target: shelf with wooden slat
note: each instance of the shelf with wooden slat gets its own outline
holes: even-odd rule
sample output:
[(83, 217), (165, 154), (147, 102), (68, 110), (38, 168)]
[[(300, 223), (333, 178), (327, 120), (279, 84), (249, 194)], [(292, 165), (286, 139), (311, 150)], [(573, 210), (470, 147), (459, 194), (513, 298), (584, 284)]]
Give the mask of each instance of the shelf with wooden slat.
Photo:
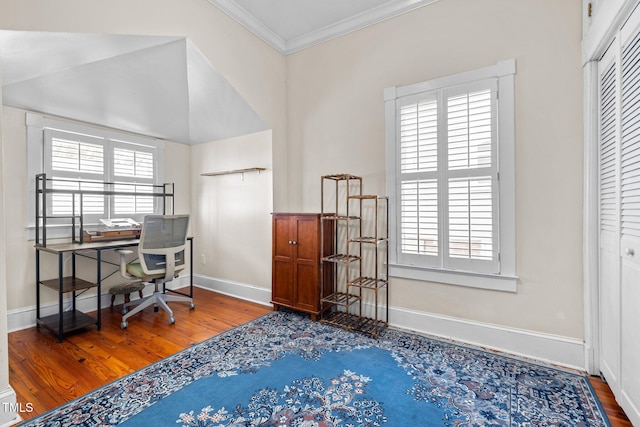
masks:
[(74, 277), (68, 276), (70, 277), (63, 277), (62, 288), (60, 288), (60, 283), (59, 279), (53, 279), (45, 280), (41, 281), (41, 284), (56, 291), (60, 291), (64, 293), (92, 288), (97, 286), (96, 284), (85, 280)]
[[(97, 319), (74, 309), (73, 311), (64, 312), (62, 315), (64, 333), (66, 333), (85, 328), (92, 325), (97, 324)], [(59, 326), (60, 314), (55, 314), (53, 315), (44, 317), (37, 319), (38, 326), (43, 326), (56, 334), (60, 334)]]
[(349, 239), (351, 243), (359, 243), (374, 244), (376, 245), (388, 242), (388, 238), (383, 238), (372, 236), (364, 236), (360, 237), (357, 237)]
[(377, 339), (380, 333), (388, 326), (387, 322), (381, 320), (373, 319), (366, 317), (360, 317), (360, 321), (354, 329), (356, 331), (371, 335)]
[(324, 214), (323, 218), (324, 220), (343, 221), (351, 220), (351, 221), (360, 219), (360, 217), (351, 215), (347, 216), (347, 215), (346, 215)]
[(340, 327), (348, 330), (352, 330), (358, 327), (360, 320), (359, 316), (345, 312), (341, 311), (333, 311), (326, 314), (322, 316), (321, 322), (327, 324), (334, 326)]
[(370, 289), (375, 290), (380, 289), (387, 285), (387, 280), (373, 278), (371, 277), (358, 277), (347, 284), (351, 287), (356, 287)]
[(325, 257), (321, 260), (334, 263), (339, 263), (346, 264), (352, 262), (357, 261), (361, 258), (359, 257), (354, 255), (340, 254), (334, 254)]
[(377, 339), (380, 333), (388, 326), (386, 322), (342, 311), (333, 311), (324, 316), (321, 321), (324, 323), (350, 330), (370, 335)]
[(323, 303), (326, 303), (347, 308), (354, 303), (360, 300), (359, 296), (342, 292), (335, 292), (326, 296), (321, 299)]

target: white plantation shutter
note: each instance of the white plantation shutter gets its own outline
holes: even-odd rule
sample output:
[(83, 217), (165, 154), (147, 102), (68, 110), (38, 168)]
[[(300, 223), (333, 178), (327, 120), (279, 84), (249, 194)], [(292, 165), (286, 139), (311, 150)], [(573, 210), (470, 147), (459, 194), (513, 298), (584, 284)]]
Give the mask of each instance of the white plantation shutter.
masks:
[(478, 83), (431, 91), (398, 99), (396, 116), (398, 189), (399, 247), (398, 259), (400, 263), (487, 273), (499, 273), (498, 238), (497, 234), (498, 198), (497, 140), (496, 129), (497, 82), (494, 78)]
[[(119, 141), (113, 143), (113, 164), (115, 191), (138, 193), (151, 192), (152, 188), (148, 184), (154, 184), (154, 150), (144, 146)], [(155, 198), (151, 196), (130, 196), (118, 195), (113, 197), (113, 213), (118, 216), (155, 213)]]
[(446, 256), (443, 262), (446, 268), (494, 273), (499, 271), (497, 235), (498, 212), (497, 207), (498, 192), (496, 123), (497, 88), (495, 80), (444, 90), (444, 95), (446, 106), (446, 135), (445, 139), (447, 164), (443, 174), (447, 180), (447, 218), (448, 222), (445, 232), (448, 236)]
[(438, 158), (439, 154), (438, 141), (438, 100), (434, 93), (422, 96), (406, 98), (399, 106), (398, 116), (400, 173), (402, 177), (400, 184), (400, 199), (401, 237), (400, 242), (402, 254), (409, 260), (423, 259), (421, 261), (435, 266), (439, 263), (441, 251), (440, 245), (438, 188)]
[[(105, 170), (105, 158), (104, 139), (81, 134), (76, 134), (47, 129), (45, 133), (45, 138), (48, 156), (45, 156), (45, 163), (48, 176), (56, 179), (51, 188), (69, 190), (104, 190), (103, 183), (106, 177)], [(106, 201), (104, 196), (96, 195), (85, 195), (81, 201), (79, 194), (70, 192), (54, 194), (49, 197), (52, 214), (60, 216), (79, 215), (81, 205), (83, 209), (82, 215), (90, 215), (105, 216), (106, 208)]]
[(438, 158), (438, 137), (437, 132), (438, 128), (437, 99), (424, 99), (402, 106), (400, 110), (400, 149), (401, 173), (422, 172), (437, 172)]
[[(48, 178), (54, 178), (49, 185), (56, 189), (70, 190), (70, 193), (56, 193), (48, 198), (52, 215), (69, 216), (75, 211), (76, 216), (80, 214), (80, 205), (85, 223), (94, 223), (103, 218), (120, 217), (129, 217), (142, 221), (144, 215), (158, 213), (159, 207), (155, 196), (140, 196), (139, 193), (154, 193), (153, 185), (159, 184), (158, 157), (158, 148), (152, 140), (135, 137), (135, 142), (127, 141), (111, 138), (112, 131), (106, 137), (56, 129), (44, 128), (44, 171)], [(81, 196), (73, 190), (129, 192), (138, 194), (109, 196), (86, 194)], [(61, 225), (69, 222), (61, 219)], [(100, 134), (101, 130), (96, 130), (96, 134)], [(50, 223), (57, 223), (54, 218)]]
[(406, 254), (427, 255), (437, 257), (439, 253), (438, 204), (437, 179), (429, 180), (407, 180), (401, 182), (401, 238), (402, 252)]

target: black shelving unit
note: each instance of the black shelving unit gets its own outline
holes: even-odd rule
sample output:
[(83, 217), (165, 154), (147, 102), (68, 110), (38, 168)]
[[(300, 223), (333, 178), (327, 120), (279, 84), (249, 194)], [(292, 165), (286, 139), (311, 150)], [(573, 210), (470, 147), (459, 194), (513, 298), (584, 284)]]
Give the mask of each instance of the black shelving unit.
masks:
[[(102, 191), (88, 190), (74, 190), (54, 188), (55, 181), (70, 181), (46, 178), (46, 174), (37, 174), (36, 179), (35, 249), (36, 253), (36, 327), (44, 327), (57, 335), (59, 343), (63, 340), (65, 334), (94, 325), (101, 330), (101, 309), (102, 251), (137, 246), (138, 240), (134, 238), (128, 238), (110, 241), (84, 242), (85, 223), (83, 214), (85, 197), (89, 195), (112, 196), (118, 195), (154, 197), (162, 199), (162, 214), (173, 213), (173, 184), (151, 185), (150, 192), (138, 192), (116, 191), (109, 189), (115, 187), (115, 183), (104, 183), (106, 189)], [(79, 254), (88, 251), (94, 252), (96, 264), (96, 281), (82, 280), (76, 274), (76, 259)], [(70, 242), (47, 244), (47, 226), (52, 219), (66, 220), (66, 225), (71, 227)], [(72, 203), (70, 215), (53, 215), (48, 212), (49, 206), (47, 199), (51, 194), (70, 194)], [(58, 306), (57, 313), (41, 317), (41, 286), (58, 292)], [(77, 297), (87, 291), (95, 288), (97, 292), (96, 318), (77, 310)], [(50, 253), (58, 257), (58, 278), (41, 280), (41, 253)], [(64, 256), (71, 254), (71, 275), (64, 276)], [(71, 301), (65, 301), (66, 294), (71, 294)], [(70, 310), (65, 310), (65, 302), (70, 305)], [(139, 188), (144, 185), (136, 184)]]

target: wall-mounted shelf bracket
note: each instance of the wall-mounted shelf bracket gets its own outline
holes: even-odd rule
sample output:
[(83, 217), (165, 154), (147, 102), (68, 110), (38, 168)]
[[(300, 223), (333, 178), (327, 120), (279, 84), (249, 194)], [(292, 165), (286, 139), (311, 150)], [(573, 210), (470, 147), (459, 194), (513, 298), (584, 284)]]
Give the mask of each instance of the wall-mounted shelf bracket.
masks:
[(242, 180), (244, 180), (244, 174), (248, 172), (258, 172), (259, 175), (261, 171), (267, 170), (265, 169), (267, 168), (256, 167), (252, 167), (254, 168), (249, 168), (232, 170), (206, 173), (201, 174), (201, 176), (217, 176), (237, 174), (241, 174), (242, 176)]

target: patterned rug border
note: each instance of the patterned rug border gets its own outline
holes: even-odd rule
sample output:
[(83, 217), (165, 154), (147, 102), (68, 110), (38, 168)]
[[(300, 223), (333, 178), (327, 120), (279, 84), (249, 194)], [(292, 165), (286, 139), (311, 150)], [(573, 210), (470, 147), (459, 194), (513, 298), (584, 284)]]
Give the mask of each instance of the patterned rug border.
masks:
[[(225, 363), (219, 353), (215, 353), (215, 349), (230, 341), (240, 332), (249, 333), (252, 328), (257, 328), (273, 319), (284, 317), (297, 318), (297, 321), (309, 321), (309, 316), (300, 313), (283, 310), (279, 312), (271, 312), (190, 346), (151, 364), (110, 382), (84, 395), (74, 399), (31, 420), (26, 421), (23, 425), (47, 425), (48, 420), (57, 414), (62, 415), (67, 422), (58, 425), (73, 425), (77, 421), (81, 421), (82, 415), (77, 408), (89, 406), (98, 399), (104, 399), (113, 394), (113, 389), (126, 389), (128, 383), (137, 384), (140, 379), (148, 378), (150, 374), (160, 371), (174, 363), (197, 358), (203, 349), (208, 352), (204, 355), (217, 355), (221, 363), (227, 370), (219, 369), (217, 364), (215, 369), (197, 369), (187, 375), (181, 369), (171, 369), (171, 375), (176, 375), (175, 381), (168, 381), (179, 389), (204, 376), (216, 374), (220, 376), (234, 375), (238, 372), (252, 372), (259, 368), (254, 365), (243, 365), (230, 356), (231, 363)], [(377, 340), (368, 335), (345, 330), (316, 322), (310, 324), (314, 331), (329, 332), (340, 338), (333, 338), (331, 345), (324, 349), (312, 348), (301, 348), (298, 344), (290, 347), (284, 344), (275, 350), (281, 354), (273, 355), (272, 361), (290, 353), (298, 353), (304, 357), (314, 359), (326, 351), (338, 351), (375, 346), (393, 351), (403, 341), (409, 342), (408, 352), (412, 342), (427, 347), (431, 344), (450, 346), (472, 352), (476, 352), (501, 361), (506, 364), (514, 363), (528, 365), (565, 375), (571, 376), (585, 384), (589, 392), (588, 400), (598, 411), (604, 425), (610, 426), (601, 403), (598, 399), (586, 373), (521, 356), (504, 353), (474, 345), (404, 329), (390, 327), (382, 332)], [(116, 404), (110, 409), (118, 411), (124, 409), (121, 418), (107, 419), (116, 423), (123, 422), (164, 397), (161, 392), (147, 402), (139, 402), (140, 406), (132, 409), (129, 405)], [(260, 366), (269, 366), (270, 359), (261, 360)], [(213, 360), (207, 359), (207, 363), (214, 366)], [(229, 348), (222, 355), (230, 353), (233, 348)], [(191, 367), (192, 363), (187, 363), (182, 367)], [(169, 394), (176, 390), (169, 386)], [(131, 391), (133, 396), (136, 392), (135, 386)]]

